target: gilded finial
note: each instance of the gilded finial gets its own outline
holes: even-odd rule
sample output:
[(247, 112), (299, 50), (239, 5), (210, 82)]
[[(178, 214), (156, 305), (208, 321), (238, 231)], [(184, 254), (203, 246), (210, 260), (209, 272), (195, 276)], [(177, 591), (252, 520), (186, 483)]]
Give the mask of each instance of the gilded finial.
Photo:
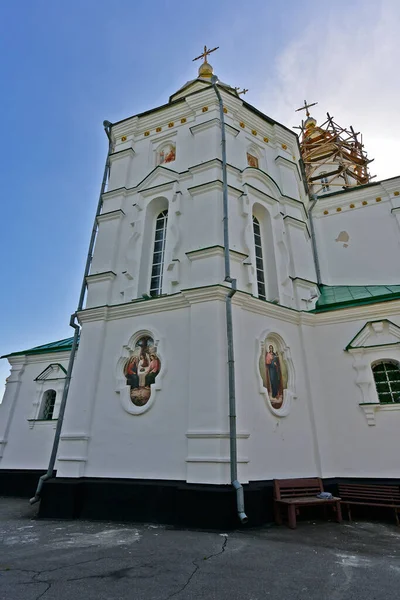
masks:
[(216, 47), (213, 49), (207, 49), (207, 47), (205, 44), (203, 53), (197, 57), (192, 60), (195, 61), (200, 59), (204, 59), (204, 62), (200, 65), (198, 73), (199, 77), (206, 78), (211, 78), (213, 74), (213, 68), (210, 63), (208, 63), (207, 57), (213, 52), (217, 50), (220, 47)]

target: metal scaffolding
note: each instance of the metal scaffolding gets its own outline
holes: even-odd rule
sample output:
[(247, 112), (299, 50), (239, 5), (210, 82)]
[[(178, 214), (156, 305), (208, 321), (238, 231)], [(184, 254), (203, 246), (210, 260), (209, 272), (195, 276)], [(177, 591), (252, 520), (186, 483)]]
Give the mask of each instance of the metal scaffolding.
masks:
[(308, 104), (304, 101), (304, 106), (297, 110), (306, 110), (306, 120), (301, 122), (301, 126), (296, 128), (301, 130), (300, 146), (309, 188), (312, 193), (318, 195), (366, 184), (372, 179), (368, 167), (372, 160), (368, 159), (360, 133), (356, 133), (351, 125), (349, 129), (342, 127), (335, 122), (328, 112), (326, 122), (318, 126), (316, 121), (310, 114), (308, 108), (318, 103)]

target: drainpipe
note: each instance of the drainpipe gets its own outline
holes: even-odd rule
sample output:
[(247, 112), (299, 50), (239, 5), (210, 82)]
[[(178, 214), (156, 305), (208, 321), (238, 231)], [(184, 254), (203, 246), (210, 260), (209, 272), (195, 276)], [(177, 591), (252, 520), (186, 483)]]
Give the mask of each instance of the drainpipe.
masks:
[(74, 328), (74, 334), (63, 392), (52, 449), (47, 472), (39, 478), (38, 484), (34, 497), (30, 499), (30, 504), (34, 504), (40, 500), (42, 488), (45, 481), (53, 477), (55, 463), (59, 445), (60, 437), (68, 394), (78, 343), (80, 331), (79, 324), (76, 323), (77, 314), (83, 307), (87, 285), (86, 278), (89, 273), (98, 226), (97, 218), (101, 213), (103, 202), (102, 198), (104, 194), (109, 173), (110, 163), (109, 159), (112, 147), (111, 132), (112, 124), (108, 121), (104, 121), (103, 124), (108, 140), (108, 150), (97, 208), (91, 235), (84, 273), (78, 305), (76, 312), (71, 317), (70, 322), (70, 326)]
[(240, 520), (243, 524), (248, 523), (248, 518), (245, 512), (244, 499), (244, 491), (241, 484), (238, 480), (237, 471), (237, 447), (236, 412), (235, 370), (233, 336), (232, 299), (237, 290), (237, 284), (236, 279), (231, 278), (230, 269), (229, 239), (228, 220), (228, 197), (227, 178), (226, 155), (226, 144), (225, 125), (223, 107), (223, 102), (219, 91), (217, 87), (217, 77), (213, 76), (211, 80), (214, 89), (218, 98), (220, 115), (221, 131), (222, 164), (223, 186), (223, 221), (224, 243), (224, 253), (225, 275), (224, 281), (231, 284), (231, 288), (226, 297), (226, 315), (228, 363), (229, 416), (230, 436), (230, 466), (231, 482), (236, 492), (237, 513)]
[(318, 286), (320, 286), (322, 282), (321, 279), (320, 265), (319, 260), (315, 232), (313, 217), (312, 212), (319, 197), (315, 194), (311, 194), (312, 202), (308, 212), (309, 216), (311, 235), (312, 246), (314, 262), (316, 271), (317, 281)]

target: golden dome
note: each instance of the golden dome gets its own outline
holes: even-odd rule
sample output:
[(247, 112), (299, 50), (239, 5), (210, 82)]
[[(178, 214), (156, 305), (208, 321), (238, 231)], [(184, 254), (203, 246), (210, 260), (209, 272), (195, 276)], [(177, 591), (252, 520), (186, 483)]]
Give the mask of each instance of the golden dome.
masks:
[(304, 126), (307, 130), (308, 129), (315, 127), (317, 122), (313, 117), (309, 116), (306, 120), (304, 124)]
[(198, 76), (202, 78), (211, 78), (213, 74), (213, 69), (212, 65), (207, 62), (204, 62), (204, 63), (200, 65), (198, 72)]

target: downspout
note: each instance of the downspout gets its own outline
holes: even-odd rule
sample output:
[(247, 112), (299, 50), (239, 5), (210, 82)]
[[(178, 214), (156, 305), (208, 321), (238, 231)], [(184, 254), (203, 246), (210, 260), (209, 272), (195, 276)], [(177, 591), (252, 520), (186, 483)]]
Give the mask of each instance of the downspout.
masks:
[(319, 260), (316, 239), (315, 234), (315, 230), (312, 212), (318, 200), (318, 196), (314, 194), (311, 195), (312, 201), (311, 205), (308, 211), (310, 224), (311, 236), (313, 255), (316, 273), (318, 286), (322, 285), (321, 276), (320, 265)]
[(244, 499), (244, 491), (241, 484), (238, 480), (237, 469), (237, 447), (236, 412), (235, 370), (233, 336), (232, 299), (237, 289), (237, 284), (236, 279), (231, 278), (230, 269), (229, 239), (228, 220), (228, 193), (227, 178), (226, 155), (226, 144), (225, 125), (222, 99), (216, 84), (218, 79), (214, 75), (211, 80), (219, 102), (221, 130), (222, 165), (223, 187), (223, 221), (224, 243), (224, 254), (225, 274), (224, 281), (231, 284), (231, 288), (226, 297), (226, 317), (228, 361), (229, 416), (230, 440), (230, 466), (231, 482), (236, 492), (237, 513), (240, 520), (243, 524), (247, 523), (248, 518), (245, 512)]
[(78, 305), (76, 312), (71, 317), (70, 322), (70, 326), (74, 328), (74, 334), (65, 381), (53, 444), (47, 472), (39, 478), (38, 484), (34, 497), (30, 499), (30, 504), (34, 504), (40, 500), (42, 488), (45, 481), (53, 477), (55, 463), (59, 445), (60, 437), (68, 394), (78, 343), (80, 331), (80, 326), (76, 322), (77, 314), (83, 307), (87, 285), (86, 280), (89, 273), (98, 226), (97, 219), (101, 213), (103, 202), (103, 196), (106, 186), (109, 173), (110, 163), (109, 159), (112, 147), (111, 132), (111, 128), (112, 124), (108, 121), (104, 121), (103, 124), (108, 140), (108, 150), (97, 208), (91, 235), (84, 273)]

